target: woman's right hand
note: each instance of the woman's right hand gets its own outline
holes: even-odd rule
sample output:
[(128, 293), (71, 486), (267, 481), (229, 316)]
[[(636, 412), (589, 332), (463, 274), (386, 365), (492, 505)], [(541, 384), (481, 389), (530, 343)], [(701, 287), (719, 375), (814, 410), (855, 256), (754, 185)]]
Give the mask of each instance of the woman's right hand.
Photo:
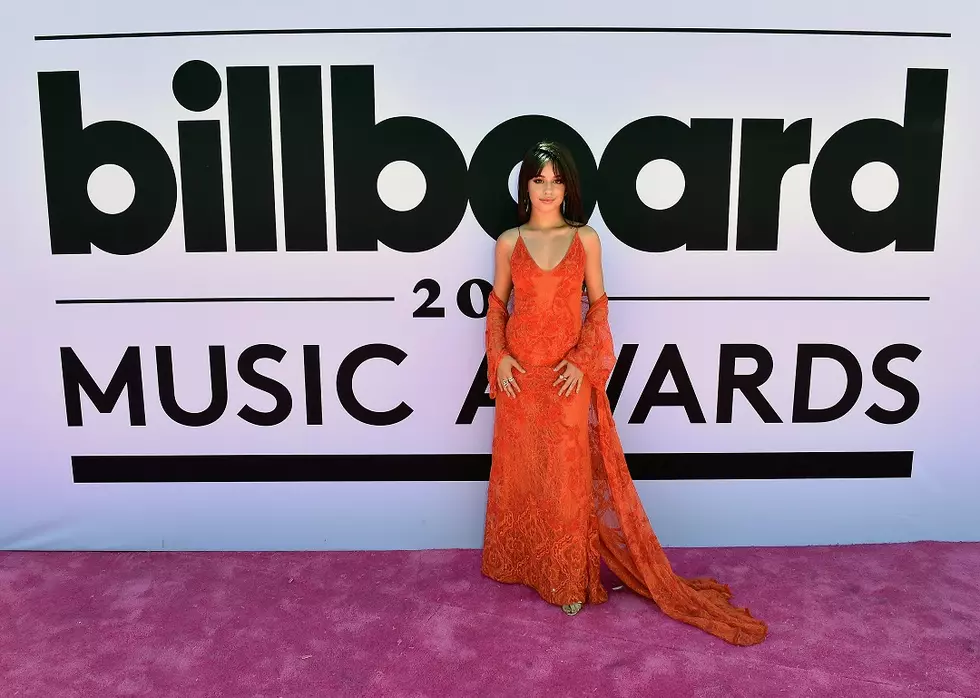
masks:
[(497, 370), (497, 379), (499, 389), (507, 393), (509, 397), (513, 398), (521, 391), (514, 376), (514, 369), (522, 373), (527, 373), (514, 358), (509, 355), (505, 355), (499, 362)]

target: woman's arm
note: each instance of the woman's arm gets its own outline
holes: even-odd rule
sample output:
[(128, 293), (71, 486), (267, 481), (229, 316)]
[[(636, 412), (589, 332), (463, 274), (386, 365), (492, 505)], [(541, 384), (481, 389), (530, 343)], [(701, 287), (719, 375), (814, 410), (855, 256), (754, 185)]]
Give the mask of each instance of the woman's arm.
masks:
[(601, 246), (599, 237), (595, 230), (589, 226), (584, 226), (579, 229), (579, 234), (586, 253), (585, 280), (590, 305), (594, 303), (605, 294), (603, 278), (601, 255)]
[[(523, 371), (513, 358), (508, 359), (508, 353), (506, 345), (506, 325), (508, 318), (507, 306), (512, 290), (513, 283), (511, 274), (510, 257), (517, 239), (517, 232), (515, 228), (500, 235), (495, 246), (495, 265), (493, 289), (488, 299), (485, 335), (489, 389), (489, 394), (492, 399), (496, 398), (498, 389), (502, 389), (511, 397), (515, 397), (515, 391), (519, 391), (516, 381), (512, 381), (514, 368)], [(504, 375), (499, 375), (502, 368)], [(504, 378), (509, 382), (503, 383)]]
[(498, 237), (495, 248), (495, 264), (494, 271), (493, 292), (506, 308), (509, 300), (513, 285), (510, 261), (518, 236), (517, 228), (505, 231)]

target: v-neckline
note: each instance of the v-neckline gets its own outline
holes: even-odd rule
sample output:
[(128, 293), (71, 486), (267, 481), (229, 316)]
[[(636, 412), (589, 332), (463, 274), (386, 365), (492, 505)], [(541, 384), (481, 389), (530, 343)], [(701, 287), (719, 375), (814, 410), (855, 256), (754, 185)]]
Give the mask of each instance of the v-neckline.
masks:
[(526, 245), (523, 238), (523, 235), (519, 233), (519, 239), (528, 257), (532, 263), (540, 272), (548, 274), (553, 272), (558, 269), (570, 254), (578, 238), (578, 229), (575, 229), (572, 238), (572, 240), (561, 259), (550, 269), (545, 269), (534, 259)]

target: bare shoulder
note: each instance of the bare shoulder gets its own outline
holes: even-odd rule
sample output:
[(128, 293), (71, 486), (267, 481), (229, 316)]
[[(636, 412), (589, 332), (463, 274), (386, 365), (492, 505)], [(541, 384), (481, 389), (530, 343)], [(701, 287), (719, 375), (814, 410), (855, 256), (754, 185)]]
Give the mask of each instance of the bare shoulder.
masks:
[(498, 236), (496, 244), (497, 249), (509, 251), (513, 250), (518, 238), (519, 232), (517, 228), (512, 228), (505, 231)]
[(578, 233), (587, 252), (598, 252), (600, 248), (600, 239), (598, 234), (590, 225), (584, 225), (578, 229)]

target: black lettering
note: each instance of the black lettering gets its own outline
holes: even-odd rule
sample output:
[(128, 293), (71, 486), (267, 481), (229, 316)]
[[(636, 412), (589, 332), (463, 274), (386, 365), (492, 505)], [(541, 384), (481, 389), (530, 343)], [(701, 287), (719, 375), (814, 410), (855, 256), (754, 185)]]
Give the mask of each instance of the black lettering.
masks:
[[(842, 417), (853, 408), (859, 398), (863, 382), (861, 367), (856, 357), (845, 348), (831, 344), (802, 344), (798, 347), (792, 423), (819, 423), (833, 421)], [(844, 393), (837, 403), (825, 408), (809, 408), (809, 401), (812, 378), (813, 361), (819, 357), (836, 361), (846, 372), (846, 385)]]
[[(666, 344), (663, 349), (629, 419), (629, 424), (640, 424), (645, 422), (651, 408), (659, 406), (680, 406), (684, 408), (691, 423), (705, 423), (706, 420), (690, 378), (676, 344)], [(660, 391), (669, 374), (673, 379), (678, 391), (669, 393)]]
[[(765, 423), (781, 423), (782, 421), (771, 405), (762, 394), (760, 388), (771, 376), (774, 367), (772, 355), (764, 347), (754, 344), (722, 344), (720, 352), (716, 423), (732, 423), (734, 395), (736, 390), (741, 391), (745, 398)], [(749, 374), (736, 374), (736, 363), (738, 358), (746, 358), (754, 360), (756, 364), (756, 370)]]
[(876, 356), (873, 362), (872, 369), (873, 376), (880, 384), (897, 392), (905, 399), (901, 408), (893, 411), (885, 410), (875, 403), (866, 411), (867, 416), (878, 423), (892, 425), (901, 423), (912, 417), (918, 408), (920, 401), (919, 391), (915, 385), (907, 379), (890, 372), (889, 363), (893, 360), (899, 358), (915, 361), (922, 351), (918, 348), (908, 344), (894, 344), (882, 349)]
[(304, 345), (304, 366), (307, 420), (307, 425), (323, 425), (323, 420), (320, 350), (318, 345)]
[(618, 356), (606, 387), (607, 397), (610, 403), (610, 410), (614, 412), (620, 398), (631, 367), (632, 367), (638, 348), (639, 344), (624, 344)]
[[(178, 121), (179, 156), (181, 179), (181, 193), (185, 241), (185, 250), (189, 252), (218, 252), (227, 250), (220, 124), (218, 120)], [(175, 73), (172, 85), (174, 96), (183, 107), (196, 112), (206, 111), (215, 105), (221, 94), (221, 78), (210, 64), (197, 60), (184, 63)]]
[(787, 171), (794, 166), (809, 163), (812, 119), (798, 120), (785, 129), (783, 119), (746, 119), (742, 121), (738, 194), (737, 239), (736, 250), (776, 250), (778, 243), (779, 217), (782, 181)]
[[(149, 248), (161, 238), (170, 226), (176, 209), (177, 189), (175, 173), (165, 149), (150, 133), (132, 124), (118, 121), (101, 121), (82, 128), (81, 98), (78, 72), (38, 73), (40, 117), (51, 247), (53, 254), (90, 254), (92, 245), (108, 253), (120, 255), (134, 254)], [(135, 192), (133, 201), (125, 211), (111, 215), (98, 210), (89, 198), (87, 184), (92, 174), (99, 166), (113, 164), (126, 170), (134, 182)]]
[(227, 250), (221, 146), (220, 122), (210, 121), (182, 121), (178, 123), (182, 203), (184, 223), (185, 247), (186, 252), (223, 252)]
[[(854, 252), (869, 252), (881, 250), (894, 242), (896, 251), (934, 251), (935, 243), (948, 71), (933, 69), (909, 69), (907, 75), (904, 126), (884, 119), (865, 119), (844, 126), (827, 141), (814, 160), (810, 189), (812, 211), (819, 226), (828, 239), (841, 248)], [(863, 209), (854, 201), (851, 190), (853, 178), (860, 168), (871, 162), (882, 162), (894, 169), (899, 181), (898, 195), (885, 210), (873, 212)]]
[(327, 249), (326, 195), (323, 125), (322, 82), (320, 66), (280, 67), (278, 71), (285, 245), (287, 250), (308, 251), (323, 251)]
[(248, 405), (243, 406), (237, 413), (243, 420), (257, 426), (273, 426), (283, 422), (290, 414), (292, 407), (292, 398), (288, 389), (277, 381), (256, 371), (254, 364), (261, 359), (271, 359), (279, 363), (285, 357), (286, 351), (280, 347), (269, 344), (258, 344), (247, 348), (239, 357), (238, 366), (239, 373), (245, 383), (272, 396), (276, 403), (272, 411), (264, 412), (256, 410)]
[(246, 66), (227, 68), (229, 138), (230, 144), (233, 211), (236, 249), (240, 251), (273, 251), (277, 250), (271, 122), (270, 83), (269, 69), (265, 67)]
[[(373, 65), (331, 66), (332, 129), (338, 250), (377, 251), (380, 245), (406, 253), (434, 249), (456, 232), (469, 201), (479, 225), (493, 238), (516, 222), (516, 207), (508, 187), (509, 173), (530, 145), (545, 137), (566, 142), (580, 168), (586, 217), (600, 204), (607, 228), (627, 246), (649, 252), (727, 249), (731, 187), (732, 119), (691, 119), (690, 124), (665, 116), (644, 117), (625, 126), (609, 141), (598, 166), (588, 145), (571, 126), (550, 116), (517, 116), (493, 128), (478, 144), (469, 167), (456, 141), (438, 125), (419, 117), (397, 116), (377, 121)], [(174, 166), (164, 148), (151, 134), (136, 125), (119, 121), (99, 121), (83, 128), (78, 72), (39, 72), (39, 103), (51, 246), (53, 254), (89, 254), (93, 246), (112, 254), (136, 254), (156, 244), (172, 223), (178, 196)], [(898, 251), (933, 251), (935, 243), (948, 73), (939, 69), (908, 69), (903, 125), (883, 119), (865, 119), (843, 126), (815, 154), (809, 193), (814, 218), (828, 239), (849, 252), (872, 252), (893, 244)], [(311, 65), (278, 67), (284, 232), (287, 250), (324, 251), (327, 247), (322, 68)], [(277, 248), (269, 67), (227, 67), (226, 76), (235, 250), (272, 252)], [(744, 119), (742, 126), (736, 250), (777, 250), (782, 179), (790, 168), (810, 161), (812, 119), (802, 119), (787, 126), (779, 119)], [(227, 252), (220, 123), (215, 119), (178, 121), (180, 186), (187, 252)], [(193, 113), (213, 109), (222, 95), (222, 80), (213, 65), (192, 59), (175, 71), (172, 88), (178, 102)], [(653, 210), (643, 204), (632, 185), (643, 166), (660, 158), (676, 163), (683, 173), (686, 187), (679, 201), (666, 210)], [(419, 166), (427, 183), (425, 197), (412, 211), (393, 211), (382, 202), (376, 187), (381, 169), (398, 160)], [(119, 215), (100, 212), (87, 196), (90, 174), (106, 163), (123, 167), (133, 179), (136, 194), (131, 205)], [(878, 212), (862, 210), (850, 195), (853, 176), (870, 162), (884, 162), (898, 174), (899, 191), (893, 204)]]
[(413, 289), (413, 293), (426, 292), (427, 296), (423, 303), (413, 312), (413, 317), (421, 317), (428, 318), (445, 317), (445, 308), (432, 305), (439, 297), (441, 290), (439, 283), (435, 280), (430, 278), (426, 278), (419, 281)]
[(210, 425), (220, 418), (227, 406), (228, 400), (228, 388), (225, 353), (224, 346), (209, 346), (209, 365), (212, 396), (207, 408), (199, 412), (189, 412), (180, 407), (176, 401), (172, 349), (168, 346), (157, 346), (156, 351), (157, 373), (161, 405), (165, 413), (175, 422), (184, 426), (197, 427)]
[(478, 409), (482, 407), (494, 407), (494, 400), (489, 397), (488, 368), (488, 360), (485, 354), (481, 363), (472, 381), (455, 422), (456, 425), (472, 424)]
[(407, 419), (414, 410), (403, 401), (390, 410), (381, 412), (368, 409), (359, 402), (353, 391), (353, 378), (356, 371), (362, 364), (371, 359), (378, 358), (385, 359), (399, 366), (408, 355), (399, 348), (385, 344), (371, 344), (360, 347), (349, 354), (342, 362), (339, 368), (337, 378), (337, 390), (340, 403), (349, 414), (362, 423), (377, 426), (389, 426)]
[(62, 363), (63, 382), (68, 426), (82, 426), (81, 390), (84, 391), (99, 412), (104, 414), (111, 413), (125, 388), (129, 403), (130, 425), (135, 426), (146, 426), (146, 420), (140, 354), (138, 346), (130, 346), (126, 350), (105, 391), (101, 390), (91, 375), (70, 347), (62, 347), (60, 351)]
[[(377, 251), (379, 242), (400, 252), (419, 252), (434, 248), (449, 238), (462, 220), (467, 205), (466, 186), (467, 171), (465, 158), (452, 137), (437, 125), (420, 118), (404, 116), (394, 117), (375, 123), (374, 66), (331, 66), (332, 119), (338, 250)], [(387, 207), (378, 195), (377, 182), (381, 171), (389, 162), (409, 161), (421, 170), (427, 181), (423, 201), (411, 211), (394, 211)]]
[[(684, 246), (689, 250), (727, 250), (729, 218), (732, 139), (732, 119), (692, 119), (690, 126), (670, 117), (656, 116), (633, 121), (614, 135), (601, 157), (598, 180), (598, 200), (603, 219), (609, 229), (619, 240), (635, 249), (650, 252), (664, 252)], [(648, 163), (659, 159), (672, 161), (684, 172), (685, 186), (682, 198), (667, 210), (649, 209), (638, 197), (635, 185), (640, 170)]]
[(172, 91), (179, 104), (190, 111), (197, 112), (204, 112), (214, 107), (220, 97), (222, 88), (220, 76), (213, 66), (204, 61), (198, 60), (192, 60), (184, 63), (175, 72), (172, 82)]
[[(471, 279), (461, 285), (457, 293), (457, 305), (461, 313), (467, 317), (474, 319), (484, 318), (487, 314), (489, 293), (492, 292), (492, 284), (484, 279)], [(479, 310), (474, 306), (472, 296), (472, 291), (475, 286), (478, 289), (481, 300), (481, 306)]]

